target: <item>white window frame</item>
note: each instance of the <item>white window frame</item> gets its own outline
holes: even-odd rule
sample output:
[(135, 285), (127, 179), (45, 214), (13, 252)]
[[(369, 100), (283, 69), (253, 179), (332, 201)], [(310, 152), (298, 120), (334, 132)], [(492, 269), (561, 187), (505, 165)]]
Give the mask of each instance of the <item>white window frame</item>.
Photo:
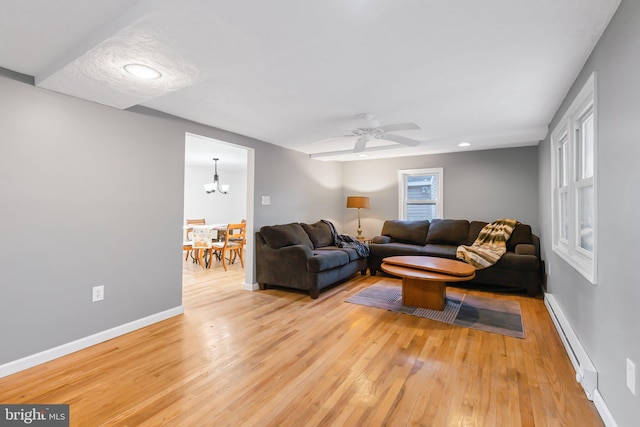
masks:
[[(597, 284), (597, 157), (598, 148), (597, 76), (595, 71), (587, 81), (551, 134), (551, 195), (552, 217), (552, 250), (593, 284)], [(592, 253), (581, 247), (580, 232), (580, 210), (578, 195), (580, 188), (593, 187), (593, 204), (591, 208), (593, 215)], [(593, 131), (592, 176), (582, 178), (581, 171), (584, 166), (584, 157), (579, 149), (581, 140), (581, 126), (590, 116), (593, 120)], [(566, 224), (563, 223), (560, 199), (565, 196)]]
[[(423, 168), (419, 169), (406, 169), (398, 171), (399, 199), (399, 219), (406, 220), (407, 206), (407, 180), (409, 176), (418, 175), (437, 175), (438, 196), (438, 200), (425, 200), (425, 202), (435, 202), (437, 218), (443, 218), (444, 205), (443, 180), (443, 168)], [(414, 199), (412, 202), (416, 202)]]

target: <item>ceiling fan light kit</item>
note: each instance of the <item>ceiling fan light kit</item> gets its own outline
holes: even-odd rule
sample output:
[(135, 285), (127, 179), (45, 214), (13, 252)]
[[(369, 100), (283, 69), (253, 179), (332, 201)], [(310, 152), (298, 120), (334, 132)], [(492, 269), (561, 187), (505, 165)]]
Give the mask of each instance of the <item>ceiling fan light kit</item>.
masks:
[(358, 121), (356, 123), (356, 128), (372, 129), (377, 128), (380, 126), (379, 121), (375, 120), (372, 114), (364, 113), (363, 114), (359, 114), (357, 117)]

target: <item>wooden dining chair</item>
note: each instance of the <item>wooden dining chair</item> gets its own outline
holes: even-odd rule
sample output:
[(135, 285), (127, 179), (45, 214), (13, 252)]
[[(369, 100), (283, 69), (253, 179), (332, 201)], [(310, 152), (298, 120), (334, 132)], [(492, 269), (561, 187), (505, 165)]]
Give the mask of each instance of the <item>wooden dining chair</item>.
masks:
[[(187, 260), (190, 254), (193, 249), (193, 245), (191, 237), (191, 233), (193, 232), (193, 228), (187, 227), (185, 230), (185, 238), (183, 242), (183, 249), (186, 253), (185, 257), (185, 261)], [(204, 225), (207, 223), (203, 217), (199, 219), (186, 219), (186, 226), (193, 225)]]
[[(246, 232), (241, 238), (232, 236), (230, 240), (234, 242), (241, 242), (243, 247), (246, 245)], [(238, 251), (235, 251), (230, 254), (230, 263), (234, 263), (237, 256)], [(242, 224), (246, 224), (246, 219), (242, 219), (241, 222)]]
[(225, 236), (225, 240), (222, 242), (215, 242), (211, 245), (213, 251), (219, 252), (223, 265), (225, 271), (227, 271), (227, 253), (229, 253), (229, 261), (233, 260), (237, 257), (239, 257), (241, 262), (242, 267), (244, 267), (244, 257), (243, 250), (246, 243), (246, 223), (239, 223), (237, 224), (228, 224)]

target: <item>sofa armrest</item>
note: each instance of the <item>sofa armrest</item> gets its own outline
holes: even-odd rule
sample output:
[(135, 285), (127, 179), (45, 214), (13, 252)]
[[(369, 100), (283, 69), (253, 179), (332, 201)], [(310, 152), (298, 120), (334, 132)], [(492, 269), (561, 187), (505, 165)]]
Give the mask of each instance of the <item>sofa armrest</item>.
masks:
[(518, 255), (531, 255), (536, 256), (536, 248), (534, 244), (519, 244), (515, 246), (515, 254)]
[(391, 243), (392, 241), (391, 237), (387, 236), (376, 236), (372, 239), (372, 243), (381, 244)]
[(282, 247), (278, 249), (273, 250), (272, 254), (274, 255), (274, 261), (282, 262), (283, 258), (287, 259), (287, 263), (293, 264), (306, 267), (307, 260), (314, 255), (312, 249), (305, 245), (292, 245), (290, 246)]
[(497, 269), (517, 271), (538, 271), (540, 263), (538, 258), (532, 254), (517, 254), (514, 252), (506, 252), (495, 265)]
[[(270, 247), (261, 239), (256, 239), (256, 268), (257, 280), (259, 283), (288, 284), (288, 280), (294, 280), (290, 277), (297, 276), (307, 273), (307, 260), (313, 256), (312, 249), (305, 245), (294, 245), (282, 247), (278, 249), (274, 249)], [(286, 280), (283, 276), (287, 276)]]

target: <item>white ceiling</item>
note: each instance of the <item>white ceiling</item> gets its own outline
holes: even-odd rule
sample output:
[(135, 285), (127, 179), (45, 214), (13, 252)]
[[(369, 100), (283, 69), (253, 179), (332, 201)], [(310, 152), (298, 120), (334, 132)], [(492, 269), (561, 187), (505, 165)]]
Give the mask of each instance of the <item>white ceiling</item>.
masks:
[[(354, 138), (316, 142), (347, 134), (359, 113), (372, 113), (381, 125), (414, 121), (422, 129), (397, 133), (423, 142), (410, 148), (386, 141), (374, 140), (364, 154), (371, 158), (459, 151), (458, 142), (467, 141), (473, 145), (463, 150), (535, 145), (546, 135), (549, 122), (621, 0), (327, 0), (319, 1), (283, 0), (108, 0), (2, 0), (0, 23), (0, 67), (34, 76), (37, 86), (119, 108), (127, 108), (137, 104), (306, 153), (351, 150)], [(121, 69), (128, 62), (149, 64), (163, 73), (161, 80), (137, 81)], [(326, 160), (354, 160), (362, 157), (349, 154), (320, 157)]]
[(227, 143), (222, 141), (188, 133), (185, 138), (185, 164), (188, 166), (206, 166), (211, 168), (212, 174), (214, 169), (214, 158), (219, 158), (218, 165), (220, 170), (246, 170), (248, 161), (248, 153), (246, 149), (240, 148), (236, 145)]

